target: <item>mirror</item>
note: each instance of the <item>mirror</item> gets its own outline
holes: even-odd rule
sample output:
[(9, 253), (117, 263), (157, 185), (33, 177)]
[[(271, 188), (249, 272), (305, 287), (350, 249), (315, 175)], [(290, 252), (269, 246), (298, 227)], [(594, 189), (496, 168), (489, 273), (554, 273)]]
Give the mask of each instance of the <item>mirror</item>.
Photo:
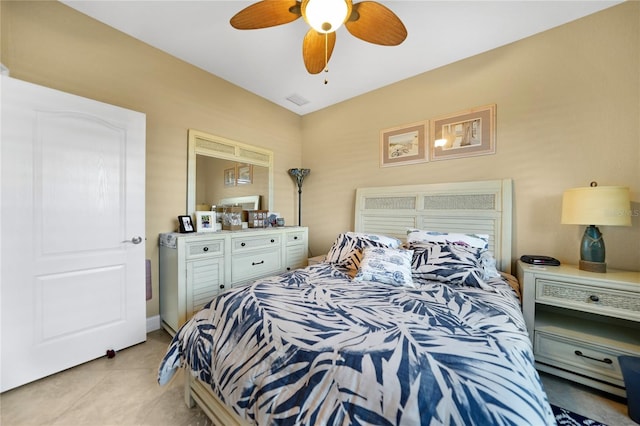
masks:
[(222, 201), (237, 199), (252, 199), (259, 195), (260, 201), (260, 209), (269, 210), (273, 204), (273, 155), (271, 151), (244, 144), (195, 130), (189, 130), (188, 149), (187, 214), (193, 215), (198, 208), (209, 210), (212, 205), (218, 205)]

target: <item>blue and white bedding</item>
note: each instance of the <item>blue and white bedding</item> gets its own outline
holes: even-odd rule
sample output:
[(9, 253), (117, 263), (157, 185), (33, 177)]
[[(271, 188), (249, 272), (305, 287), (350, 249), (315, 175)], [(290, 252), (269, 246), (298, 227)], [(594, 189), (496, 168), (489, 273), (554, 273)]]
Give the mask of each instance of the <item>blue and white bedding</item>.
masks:
[(345, 270), (328, 263), (322, 263), (230, 290), (220, 295), (184, 325), (175, 336), (160, 366), (158, 381), (164, 385), (178, 368), (186, 365), (202, 381), (210, 384), (213, 393), (242, 417), (259, 425), (547, 425), (556, 423), (537, 374), (517, 294), (508, 282), (500, 278), (485, 280), (491, 289), (422, 279), (409, 286), (354, 279)]

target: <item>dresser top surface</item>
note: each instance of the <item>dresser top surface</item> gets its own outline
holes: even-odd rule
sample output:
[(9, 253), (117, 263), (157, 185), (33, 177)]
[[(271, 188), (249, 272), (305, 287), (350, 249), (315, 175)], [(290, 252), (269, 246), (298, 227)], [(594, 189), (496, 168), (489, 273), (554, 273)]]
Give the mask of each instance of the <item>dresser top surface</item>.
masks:
[(282, 227), (250, 228), (232, 231), (228, 230), (224, 230), (212, 232), (198, 232), (184, 233), (174, 232), (160, 233), (158, 243), (161, 246), (175, 248), (177, 240), (179, 239), (186, 242), (192, 242), (200, 240), (225, 238), (227, 236), (239, 236), (263, 233), (277, 233), (303, 231), (307, 229), (307, 227), (299, 226), (284, 226)]

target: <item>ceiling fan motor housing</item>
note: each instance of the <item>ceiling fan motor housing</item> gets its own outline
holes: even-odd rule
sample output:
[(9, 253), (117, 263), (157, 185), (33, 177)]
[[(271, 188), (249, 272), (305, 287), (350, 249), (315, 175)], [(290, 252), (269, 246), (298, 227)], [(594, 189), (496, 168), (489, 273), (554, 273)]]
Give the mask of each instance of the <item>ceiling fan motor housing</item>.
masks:
[(352, 5), (352, 0), (303, 0), (301, 4), (301, 13), (307, 23), (315, 30), (321, 33), (327, 33), (336, 31), (351, 15)]

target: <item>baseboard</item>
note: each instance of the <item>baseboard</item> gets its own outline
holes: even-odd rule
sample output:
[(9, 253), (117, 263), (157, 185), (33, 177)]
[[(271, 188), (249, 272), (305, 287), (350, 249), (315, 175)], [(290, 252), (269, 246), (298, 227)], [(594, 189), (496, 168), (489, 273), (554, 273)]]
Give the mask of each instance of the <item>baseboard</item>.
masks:
[(160, 315), (158, 315), (151, 317), (147, 317), (146, 322), (146, 329), (147, 333), (157, 330), (161, 329), (161, 322)]

